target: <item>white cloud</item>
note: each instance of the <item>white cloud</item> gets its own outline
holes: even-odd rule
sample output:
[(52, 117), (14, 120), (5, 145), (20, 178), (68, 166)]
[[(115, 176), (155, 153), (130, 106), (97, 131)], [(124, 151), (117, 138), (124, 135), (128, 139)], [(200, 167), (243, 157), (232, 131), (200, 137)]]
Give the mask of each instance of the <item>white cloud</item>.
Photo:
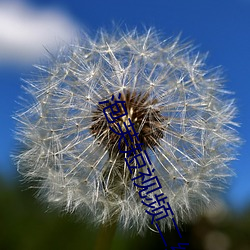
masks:
[(56, 9), (44, 10), (35, 9), (21, 2), (8, 3), (0, 3), (0, 64), (6, 62), (11, 62), (26, 63), (32, 61), (38, 60), (38, 58), (45, 54), (45, 47), (52, 51), (63, 41), (70, 42), (76, 31), (76, 25), (63, 13)]

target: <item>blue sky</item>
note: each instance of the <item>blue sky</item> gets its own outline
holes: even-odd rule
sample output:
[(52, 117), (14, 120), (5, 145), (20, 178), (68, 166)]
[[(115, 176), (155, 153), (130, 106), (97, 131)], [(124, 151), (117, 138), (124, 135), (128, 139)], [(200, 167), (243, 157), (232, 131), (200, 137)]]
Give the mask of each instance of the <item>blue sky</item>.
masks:
[(167, 37), (181, 33), (181, 38), (193, 41), (201, 52), (209, 52), (207, 63), (210, 67), (222, 65), (226, 79), (225, 88), (234, 92), (239, 112), (237, 120), (241, 125), (239, 132), (244, 142), (239, 151), (238, 161), (231, 163), (237, 174), (236, 178), (232, 179), (232, 184), (226, 197), (229, 201), (232, 207), (241, 208), (245, 205), (250, 203), (250, 170), (249, 166), (250, 138), (249, 126), (250, 122), (250, 113), (249, 109), (250, 99), (250, 0), (128, 0), (124, 1), (116, 0), (103, 0), (79, 1), (73, 0), (69, 1), (41, 0), (31, 1), (8, 1), (8, 5), (1, 1), (0, 5), (0, 82), (1, 86), (0, 99), (1, 128), (0, 133), (1, 142), (0, 147), (0, 175), (9, 180), (16, 180), (15, 170), (11, 165), (10, 154), (15, 148), (15, 143), (13, 137), (13, 131), (15, 127), (15, 122), (11, 117), (18, 106), (16, 102), (22, 93), (21, 84), (21, 78), (29, 75), (29, 72), (34, 71), (31, 66), (46, 54), (43, 45), (53, 49), (58, 42), (55, 37), (59, 37), (63, 40), (70, 40), (75, 31), (79, 27), (86, 29), (92, 34), (100, 27), (110, 28), (113, 20), (116, 24), (127, 25), (130, 29), (136, 26), (140, 28), (153, 26)]

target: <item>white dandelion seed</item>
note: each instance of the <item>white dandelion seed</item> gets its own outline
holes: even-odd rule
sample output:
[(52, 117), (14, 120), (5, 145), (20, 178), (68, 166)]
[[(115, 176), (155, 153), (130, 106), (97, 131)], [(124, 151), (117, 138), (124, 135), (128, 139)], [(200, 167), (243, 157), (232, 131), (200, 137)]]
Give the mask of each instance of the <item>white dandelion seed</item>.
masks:
[[(141, 35), (135, 30), (130, 32), (110, 34), (101, 30), (94, 40), (84, 34), (80, 42), (62, 50), (47, 66), (37, 66), (41, 73), (36, 79), (27, 81), (26, 90), (33, 99), (26, 107), (14, 117), (19, 121), (18, 138), (25, 149), (16, 158), (18, 170), (27, 180), (36, 180), (39, 197), (66, 212), (76, 212), (91, 219), (96, 223), (106, 223), (115, 218), (123, 229), (135, 228), (139, 232), (143, 232), (150, 223), (152, 218), (147, 214), (131, 178), (139, 174), (137, 170), (130, 174), (124, 160), (126, 154), (121, 154), (118, 149), (119, 136), (112, 132), (109, 126), (115, 129), (116, 124), (110, 125), (102, 112), (104, 107), (98, 103), (110, 99), (113, 94), (117, 96), (120, 92), (125, 101), (128, 115), (119, 120), (120, 124), (131, 118), (152, 164), (150, 168), (155, 170), (154, 175), (158, 176), (162, 187), (160, 192), (167, 195), (177, 223), (188, 221), (214, 203), (214, 192), (223, 190), (227, 183), (227, 179), (234, 174), (228, 165), (235, 155), (235, 148), (239, 141), (235, 126), (234, 118), (236, 111), (234, 103), (228, 92), (223, 90), (222, 80), (217, 70), (206, 70), (204, 63), (204, 57), (195, 52), (191, 44), (183, 44), (177, 39), (160, 40), (159, 35), (151, 28)], [(163, 219), (159, 224), (162, 229), (173, 226), (170, 219)]]

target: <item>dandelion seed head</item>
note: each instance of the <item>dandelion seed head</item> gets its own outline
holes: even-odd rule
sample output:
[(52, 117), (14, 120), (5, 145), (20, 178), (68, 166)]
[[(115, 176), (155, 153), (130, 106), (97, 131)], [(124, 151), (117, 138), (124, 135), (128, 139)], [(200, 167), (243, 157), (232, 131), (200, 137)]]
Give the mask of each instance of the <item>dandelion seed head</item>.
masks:
[[(233, 121), (237, 110), (230, 94), (223, 89), (223, 80), (218, 70), (205, 69), (204, 56), (195, 51), (191, 44), (181, 43), (178, 38), (174, 39), (161, 40), (160, 35), (151, 28), (141, 35), (136, 29), (125, 32), (120, 31), (112, 34), (102, 30), (94, 40), (84, 33), (78, 42), (60, 50), (60, 53), (44, 66), (37, 65), (40, 75), (31, 80), (26, 80), (25, 90), (33, 100), (15, 115), (18, 122), (17, 136), (24, 149), (21, 153), (15, 156), (19, 172), (28, 180), (36, 180), (38, 195), (45, 201), (64, 211), (74, 213), (90, 218), (97, 224), (108, 222), (116, 218), (123, 229), (135, 229), (140, 233), (150, 226), (151, 217), (145, 213), (146, 207), (142, 204), (138, 192), (131, 179), (140, 173), (136, 168), (131, 175), (125, 163), (125, 154), (119, 152), (118, 144), (120, 137), (109, 128), (117, 129), (117, 123), (124, 129), (124, 123), (128, 124), (129, 118), (133, 122), (143, 148), (147, 153), (152, 164), (148, 167), (155, 170), (162, 186), (161, 193), (167, 195), (177, 223), (189, 221), (201, 213), (215, 201), (216, 191), (221, 191), (227, 186), (228, 178), (234, 174), (228, 164), (235, 158), (236, 148), (240, 140), (235, 129), (237, 123)], [(102, 110), (112, 103), (111, 98), (113, 94), (116, 101), (120, 93), (129, 114), (118, 119), (115, 123), (109, 124)], [(162, 230), (168, 227), (172, 227), (171, 220), (166, 218), (159, 223)], [(121, 143), (121, 149), (127, 149), (125, 143)], [(110, 101), (106, 104), (98, 104), (106, 100)], [(131, 141), (130, 146), (135, 145), (135, 141)]]

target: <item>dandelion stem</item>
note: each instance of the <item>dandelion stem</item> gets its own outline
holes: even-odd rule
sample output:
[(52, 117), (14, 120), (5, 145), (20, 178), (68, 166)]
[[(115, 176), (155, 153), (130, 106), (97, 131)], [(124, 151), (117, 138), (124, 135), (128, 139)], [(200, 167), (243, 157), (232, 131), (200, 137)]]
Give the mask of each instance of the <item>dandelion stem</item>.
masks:
[(116, 230), (117, 225), (117, 221), (116, 221), (111, 224), (102, 224), (99, 229), (97, 236), (96, 244), (94, 250), (110, 250), (112, 245), (112, 243)]

